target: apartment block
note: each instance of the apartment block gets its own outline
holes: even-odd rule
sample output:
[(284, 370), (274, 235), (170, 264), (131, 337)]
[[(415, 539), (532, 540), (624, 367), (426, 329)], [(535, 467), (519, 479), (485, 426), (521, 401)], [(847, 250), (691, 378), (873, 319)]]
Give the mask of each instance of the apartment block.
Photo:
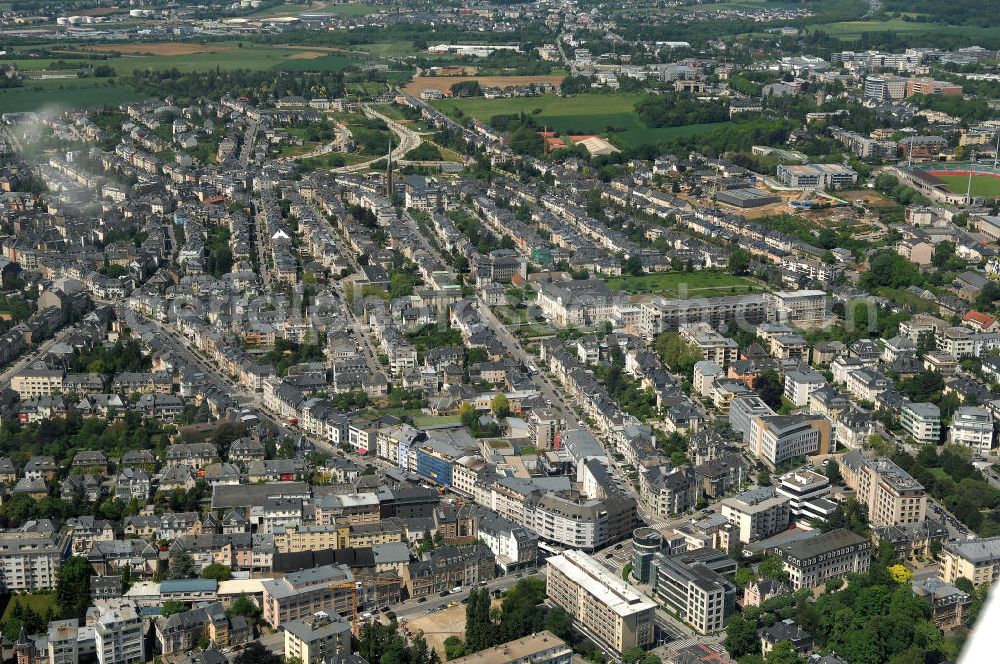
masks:
[(837, 529), (832, 531), (779, 546), (777, 552), (783, 562), (785, 571), (789, 573), (791, 585), (794, 591), (803, 588), (815, 588), (824, 584), (829, 579), (842, 577), (849, 573), (865, 573), (870, 565), (871, 553), (871, 542), (864, 537), (857, 535), (846, 529)]
[(941, 579), (946, 582), (953, 583), (959, 578), (965, 578), (971, 581), (974, 586), (991, 585), (1000, 574), (1000, 536), (982, 539), (949, 541), (944, 543), (940, 557), (942, 564)]
[(573, 650), (567, 643), (548, 630), (543, 631), (456, 659), (451, 660), (452, 664), (571, 664), (573, 657)]
[(768, 538), (787, 529), (790, 515), (790, 502), (788, 497), (778, 494), (775, 487), (759, 487), (748, 490), (722, 501), (721, 506), (721, 513), (738, 531), (739, 540), (744, 543), (748, 543)]
[(918, 403), (906, 402), (901, 409), (900, 423), (905, 432), (920, 444), (936, 444), (940, 441), (941, 427), (940, 409), (934, 403)]
[(28, 398), (42, 396), (50, 396), (62, 390), (64, 377), (64, 371), (56, 369), (49, 369), (43, 365), (39, 366), (33, 365), (21, 370), (11, 378), (11, 389), (17, 392), (19, 397), (23, 400)]
[(823, 290), (807, 289), (793, 291), (777, 291), (768, 295), (768, 299), (770, 319), (779, 323), (795, 323), (800, 324), (821, 322), (829, 317), (827, 305), (827, 295)]
[(291, 621), (283, 625), (284, 637), (284, 653), (286, 658), (297, 658), (304, 664), (321, 664), (341, 653), (351, 654), (351, 624), (339, 616), (333, 616), (325, 612), (318, 612), (305, 619)]
[(326, 565), (305, 570), (276, 579), (269, 579), (262, 582), (263, 592), (262, 599), (264, 620), (276, 628), (287, 622), (305, 618), (321, 611), (331, 612), (346, 616), (353, 612), (356, 593), (356, 584), (353, 573), (346, 565)]
[(99, 664), (139, 664), (145, 661), (144, 632), (142, 617), (136, 605), (128, 600), (119, 598), (101, 602), (97, 605), (99, 613), (94, 625), (95, 647)]
[(922, 522), (925, 518), (927, 502), (924, 487), (890, 459), (869, 457), (856, 449), (843, 455), (840, 465), (843, 478), (846, 484), (856, 491), (858, 501), (867, 505), (869, 522), (874, 528)]
[(653, 643), (655, 603), (583, 552), (569, 550), (560, 555), (549, 558), (547, 566), (547, 594), (549, 599), (573, 616), (575, 627), (618, 659), (624, 651), (636, 646), (644, 648)]
[(808, 405), (811, 394), (827, 385), (825, 376), (816, 370), (806, 367), (790, 370), (785, 373), (784, 388), (784, 397), (796, 406), (801, 407)]
[(993, 445), (994, 423), (992, 417), (986, 409), (972, 406), (964, 406), (957, 409), (952, 417), (952, 422), (949, 431), (949, 443), (970, 447), (976, 454), (988, 454)]
[(738, 359), (739, 347), (735, 341), (726, 337), (706, 323), (698, 323), (683, 324), (679, 331), (680, 337), (698, 349), (704, 359), (725, 367), (730, 363)]

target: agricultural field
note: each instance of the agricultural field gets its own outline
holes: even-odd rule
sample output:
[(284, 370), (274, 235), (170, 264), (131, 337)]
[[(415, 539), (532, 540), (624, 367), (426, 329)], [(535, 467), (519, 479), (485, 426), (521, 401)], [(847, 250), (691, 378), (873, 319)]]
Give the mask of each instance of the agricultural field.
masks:
[(633, 294), (655, 294), (670, 297), (712, 297), (742, 294), (761, 288), (751, 280), (723, 272), (710, 270), (702, 270), (693, 272), (665, 272), (610, 278), (605, 281), (611, 290), (623, 290)]
[[(63, 52), (68, 56), (84, 51), (97, 55), (111, 55), (108, 59), (59, 58), (60, 50), (48, 58), (12, 58), (8, 60), (29, 76), (40, 77), (25, 81), (24, 87), (0, 89), (0, 107), (5, 111), (31, 111), (45, 105), (59, 106), (72, 105), (87, 107), (106, 103), (113, 104), (139, 99), (143, 96), (129, 88), (124, 80), (137, 71), (171, 69), (182, 71), (208, 71), (216, 69), (242, 69), (288, 71), (336, 71), (370, 62), (373, 56), (329, 48), (255, 45), (242, 48), (239, 42), (224, 42), (208, 44), (177, 42), (154, 42), (133, 44), (100, 44), (66, 48)], [(76, 70), (86, 65), (107, 65), (113, 67), (117, 75), (113, 78), (75, 78)], [(42, 75), (58, 74), (61, 78), (39, 80)], [(409, 73), (399, 72), (401, 76), (408, 77)]]
[[(972, 196), (993, 197), (1000, 197), (1000, 177), (985, 175), (973, 175), (971, 185), (971, 192)], [(937, 177), (944, 182), (948, 190), (955, 193), (964, 194), (968, 191), (969, 185), (969, 180), (968, 176), (958, 175), (938, 175)]]

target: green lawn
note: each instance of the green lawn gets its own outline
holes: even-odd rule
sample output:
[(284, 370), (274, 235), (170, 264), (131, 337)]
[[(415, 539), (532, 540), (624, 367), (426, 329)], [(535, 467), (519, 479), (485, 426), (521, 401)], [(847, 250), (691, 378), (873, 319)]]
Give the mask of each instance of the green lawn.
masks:
[(16, 602), (24, 606), (28, 606), (37, 613), (45, 617), (50, 608), (54, 614), (56, 610), (56, 594), (53, 592), (28, 595), (4, 595), (0, 601), (5, 603), (4, 609), (0, 619), (0, 623), (5, 624), (12, 616)]
[[(973, 196), (994, 197), (1000, 197), (1000, 177), (977, 175), (972, 176), (971, 192)], [(946, 184), (947, 189), (955, 193), (965, 194), (968, 190), (969, 180), (968, 176), (956, 175), (950, 176), (937, 176)]]
[(414, 417), (413, 420), (416, 427), (428, 427), (438, 425), (445, 425), (460, 424), (462, 420), (460, 415), (453, 416), (424, 416)]
[(693, 272), (665, 272), (612, 278), (605, 280), (611, 290), (624, 290), (632, 294), (645, 293), (661, 294), (670, 297), (712, 297), (745, 293), (757, 287), (751, 280), (717, 271), (701, 270)]

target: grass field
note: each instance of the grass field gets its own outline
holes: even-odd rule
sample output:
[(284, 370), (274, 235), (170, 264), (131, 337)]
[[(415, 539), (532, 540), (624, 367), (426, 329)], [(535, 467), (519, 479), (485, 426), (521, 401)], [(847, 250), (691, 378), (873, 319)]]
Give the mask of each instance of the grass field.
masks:
[(864, 33), (892, 32), (910, 37), (919, 34), (933, 34), (961, 36), (967, 38), (970, 44), (981, 41), (992, 42), (1000, 40), (1000, 26), (985, 27), (950, 25), (905, 21), (901, 19), (891, 19), (884, 21), (848, 21), (811, 25), (809, 29), (815, 31), (822, 31), (841, 40), (856, 40)]
[[(88, 107), (137, 100), (143, 96), (127, 87), (123, 80), (137, 71), (152, 69), (176, 69), (180, 71), (207, 71), (217, 69), (237, 69), (295, 71), (340, 71), (349, 66), (361, 64), (372, 59), (363, 54), (353, 54), (322, 48), (310, 49), (280, 46), (257, 45), (241, 49), (236, 41), (205, 45), (189, 43), (162, 42), (145, 44), (107, 44), (77, 47), (96, 53), (110, 53), (115, 56), (105, 60), (66, 60), (67, 65), (75, 68), (88, 64), (108, 64), (117, 72), (117, 79), (62, 79), (28, 80), (23, 87), (0, 90), (0, 109), (6, 112), (33, 111), (47, 105), (55, 107), (71, 106)], [(39, 76), (55, 70), (66, 73), (57, 56), (52, 58), (10, 58), (10, 62), (29, 75)], [(68, 46), (66, 52), (73, 52)]]
[(677, 127), (647, 128), (634, 112), (634, 106), (642, 95), (626, 93), (619, 95), (585, 94), (569, 97), (550, 95), (522, 98), (486, 99), (482, 98), (448, 99), (432, 102), (436, 107), (454, 116), (459, 109), (464, 115), (485, 121), (498, 114), (530, 113), (540, 126), (563, 133), (605, 133), (624, 149), (677, 137), (696, 135), (731, 125), (730, 123), (700, 124)]
[[(1000, 177), (984, 175), (973, 175), (971, 186), (971, 190), (972, 196), (993, 197), (1000, 197)], [(938, 175), (937, 177), (945, 183), (948, 190), (955, 193), (964, 194), (967, 192), (969, 185), (969, 180), (968, 176), (956, 175)]]
[(349, 3), (347, 4), (337, 4), (329, 6), (327, 11), (346, 17), (357, 17), (370, 15), (378, 12), (380, 8), (377, 6), (364, 3)]
[(554, 95), (542, 95), (537, 97), (493, 99), (476, 98), (464, 99), (448, 99), (434, 102), (435, 107), (453, 115), (456, 110), (461, 110), (465, 115), (488, 121), (493, 115), (525, 113), (533, 115), (537, 123), (550, 129), (566, 133), (604, 131), (610, 126), (623, 129), (646, 129), (634, 113), (634, 105), (641, 98), (639, 94), (627, 94), (616, 95), (585, 94), (572, 97), (561, 97)]
[(110, 79), (67, 79), (63, 80), (27, 81), (23, 87), (0, 90), (0, 108), (5, 112), (16, 112), (35, 111), (49, 107), (55, 108), (70, 107), (92, 107), (106, 105), (116, 105), (124, 102), (140, 100), (144, 96), (120, 82)]
[(6, 623), (12, 616), (16, 602), (24, 606), (28, 606), (37, 613), (43, 616), (46, 615), (51, 607), (53, 613), (56, 609), (56, 597), (55, 592), (51, 593), (28, 595), (19, 595), (15, 596), (5, 595), (1, 601), (5, 603), (2, 615), (0, 615), (0, 623)]
[(613, 290), (624, 290), (632, 294), (649, 293), (663, 295), (670, 297), (712, 297), (745, 293), (756, 287), (754, 283), (744, 278), (717, 271), (702, 270), (693, 272), (666, 272), (611, 278), (606, 280), (608, 287)]

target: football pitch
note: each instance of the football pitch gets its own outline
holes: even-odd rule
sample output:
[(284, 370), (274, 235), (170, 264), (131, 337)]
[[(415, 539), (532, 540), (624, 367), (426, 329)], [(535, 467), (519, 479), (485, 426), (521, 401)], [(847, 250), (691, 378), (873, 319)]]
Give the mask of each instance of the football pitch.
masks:
[[(988, 175), (973, 175), (971, 185), (971, 195), (977, 197), (1000, 197), (1000, 177)], [(949, 191), (960, 194), (965, 194), (969, 186), (969, 179), (967, 175), (936, 175), (940, 180), (944, 182)]]

